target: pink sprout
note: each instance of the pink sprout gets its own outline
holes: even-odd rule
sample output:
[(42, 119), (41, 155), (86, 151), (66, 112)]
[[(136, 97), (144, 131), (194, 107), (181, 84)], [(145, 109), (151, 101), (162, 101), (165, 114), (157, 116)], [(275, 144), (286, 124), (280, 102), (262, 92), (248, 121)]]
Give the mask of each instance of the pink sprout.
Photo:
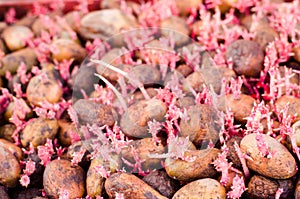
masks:
[(43, 15), (49, 13), (49, 9), (44, 6), (41, 4), (37, 2), (33, 3), (32, 15), (33, 14), (34, 16), (38, 16)]
[(148, 124), (149, 129), (148, 129), (150, 134), (152, 135), (152, 138), (155, 143), (159, 143), (160, 141), (157, 136), (157, 133), (162, 129), (162, 125), (161, 122), (159, 122), (154, 119), (153, 121), (148, 121), (147, 126)]
[(231, 170), (232, 164), (233, 163), (228, 163), (227, 156), (229, 148), (224, 144), (222, 147), (222, 153), (219, 154), (218, 157), (213, 163), (215, 167), (218, 172), (222, 172), (222, 176), (220, 182), (222, 185), (226, 185), (228, 182), (230, 177), (228, 175), (230, 168)]
[(237, 154), (242, 165), (242, 166), (244, 173), (244, 177), (245, 175), (246, 179), (249, 179), (250, 177), (250, 172), (247, 166), (246, 159), (249, 161), (253, 161), (253, 159), (249, 156), (248, 155), (243, 153), (240, 148), (238, 144), (237, 143), (236, 141), (234, 144), (234, 147)]
[(39, 146), (37, 147), (38, 153), (38, 155), (41, 160), (40, 164), (44, 165), (45, 167), (51, 160), (51, 156), (55, 153), (53, 147), (52, 140), (47, 138), (46, 144), (43, 146)]
[(280, 197), (283, 192), (283, 188), (278, 188), (278, 190), (277, 190), (275, 195), (275, 199), (280, 199)]
[(125, 199), (124, 194), (122, 193), (117, 193), (116, 191), (115, 195), (115, 199)]
[(75, 59), (71, 59), (69, 60), (64, 60), (61, 62), (59, 62), (55, 61), (55, 70), (56, 68), (59, 72), (61, 77), (66, 81), (68, 81), (71, 75), (70, 74), (70, 67), (72, 64), (74, 60)]
[(23, 169), (24, 174), (28, 175), (29, 177), (33, 172), (34, 174), (36, 163), (30, 159), (30, 160), (26, 162), (26, 165), (24, 171)]
[(71, 163), (74, 165), (76, 165), (81, 162), (84, 155), (86, 151), (85, 149), (82, 149), (77, 152), (75, 152), (72, 154), (72, 158)]
[(243, 193), (246, 189), (243, 177), (239, 177), (239, 175), (236, 175), (233, 179), (232, 185), (231, 188), (231, 192), (230, 190), (227, 194), (228, 197), (233, 199), (237, 199), (241, 197)]
[(25, 187), (27, 187), (30, 183), (30, 179), (28, 175), (25, 174), (21, 175), (20, 181), (19, 179), (21, 185)]
[(17, 70), (17, 75), (20, 79), (21, 83), (24, 84), (28, 82), (30, 77), (32, 76), (30, 74), (26, 75), (27, 67), (25, 63), (23, 62), (21, 62), (21, 63)]
[(15, 8), (10, 8), (5, 14), (5, 22), (9, 24), (15, 23), (17, 21), (16, 16), (16, 12)]
[(61, 189), (59, 192), (59, 199), (69, 199), (70, 198), (69, 195), (69, 191), (64, 189)]
[(98, 165), (94, 167), (94, 169), (100, 176), (104, 178), (108, 178), (110, 175), (110, 171), (108, 171), (103, 167), (105, 166), (99, 165)]
[(71, 102), (61, 101), (63, 102), (55, 103), (53, 104), (47, 101), (45, 101), (39, 103), (40, 107), (35, 107), (34, 110), (39, 117), (41, 117), (51, 119), (58, 119), (62, 116), (63, 112), (69, 108), (71, 104)]

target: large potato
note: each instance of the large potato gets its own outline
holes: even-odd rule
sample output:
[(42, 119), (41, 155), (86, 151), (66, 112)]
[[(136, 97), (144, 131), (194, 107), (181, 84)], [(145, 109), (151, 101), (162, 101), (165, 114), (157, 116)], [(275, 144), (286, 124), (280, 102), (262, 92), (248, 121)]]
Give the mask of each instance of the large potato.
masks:
[(167, 158), (165, 161), (165, 167), (167, 174), (171, 177), (180, 181), (192, 181), (197, 179), (209, 177), (213, 177), (217, 175), (217, 172), (212, 164), (215, 159), (217, 159), (218, 155), (220, 152), (220, 150), (215, 148), (211, 148), (213, 149), (196, 150), (186, 151), (184, 155), (186, 157), (194, 157), (195, 159), (194, 161), (190, 162), (184, 160), (171, 158)]
[(3, 31), (2, 36), (6, 44), (10, 51), (13, 51), (21, 49), (25, 47), (26, 45), (26, 39), (30, 39), (33, 35), (32, 31), (27, 27), (26, 26), (16, 25), (12, 25), (14, 26), (10, 26)]
[(19, 163), (19, 162), (13, 154), (6, 148), (2, 146), (0, 146), (0, 183), (8, 187), (14, 187), (16, 186), (20, 176), (21, 170)]
[(67, 191), (70, 199), (80, 198), (84, 196), (85, 190), (85, 175), (84, 171), (81, 167), (72, 165), (70, 161), (66, 160), (54, 160), (47, 164), (44, 172), (43, 179), (43, 183), (45, 191), (47, 195), (52, 197), (58, 199), (61, 191)]
[[(159, 154), (163, 154), (164, 153), (166, 148), (161, 144), (156, 144), (153, 140), (152, 138), (143, 138), (145, 139), (131, 141), (131, 144), (135, 150), (139, 158), (143, 161), (142, 164), (143, 170), (149, 170), (158, 169), (162, 168), (161, 162), (162, 160), (158, 158), (150, 158), (149, 155)], [(122, 157), (128, 161), (134, 164), (135, 163), (134, 156), (132, 149), (130, 146), (129, 146), (122, 149)]]
[(118, 117), (116, 111), (111, 106), (102, 104), (100, 103), (85, 99), (79, 99), (73, 106), (73, 107), (76, 112), (78, 116), (79, 122), (84, 125), (89, 124), (96, 124), (100, 126), (106, 125), (111, 126), (118, 120)]
[(23, 62), (26, 64), (27, 68), (27, 70), (30, 70), (34, 64), (35, 65), (36, 65), (37, 57), (35, 52), (34, 49), (29, 48), (25, 48), (20, 50), (19, 50), (12, 53), (8, 54), (1, 59), (0, 76), (6, 75), (5, 74), (5, 72), (8, 71), (12, 73), (15, 73), (22, 62)]
[(154, 119), (157, 121), (163, 121), (165, 115), (167, 111), (167, 107), (162, 101), (152, 98), (154, 99), (146, 100), (142, 100), (130, 106), (121, 117), (120, 126), (122, 130), (127, 136), (140, 138), (149, 137), (152, 135), (148, 133), (148, 127), (147, 123), (152, 120)]
[(129, 199), (147, 199), (151, 198), (160, 199), (167, 199), (167, 198), (163, 196), (143, 181), (137, 177), (131, 174), (123, 173), (117, 173), (112, 175), (106, 180), (105, 185), (105, 189), (110, 199), (115, 198), (115, 196), (116, 192), (124, 195), (124, 198)]
[(53, 119), (53, 120), (41, 118), (35, 118), (28, 123), (20, 135), (21, 143), (24, 147), (27, 147), (32, 143), (34, 147), (45, 144), (48, 138), (49, 139), (53, 139), (56, 135), (58, 131), (59, 127), (57, 120)]
[(240, 145), (242, 152), (250, 156), (254, 161), (247, 160), (247, 166), (252, 170), (264, 176), (276, 179), (286, 179), (291, 177), (295, 175), (297, 171), (297, 164), (294, 158), (290, 152), (283, 145), (273, 138), (269, 136), (264, 134), (262, 135), (266, 145), (267, 145), (269, 152), (276, 153), (272, 157), (268, 158), (269, 157), (263, 157), (260, 152), (257, 146), (256, 134), (249, 134), (244, 137), (241, 142)]
[(224, 187), (217, 181), (213, 179), (209, 178), (205, 178), (203, 179), (197, 180), (189, 183), (181, 188), (180, 190), (176, 192), (172, 199), (209, 199), (225, 199), (226, 197), (226, 191)]
[(218, 117), (217, 116), (217, 112), (212, 106), (203, 104), (199, 104), (201, 105), (195, 105), (190, 107), (187, 112), (187, 117), (188, 115), (189, 120), (181, 120), (180, 124), (181, 136), (185, 137), (189, 136), (189, 138), (197, 147), (197, 145), (201, 145), (203, 141), (205, 141), (209, 142), (210, 140), (214, 143), (218, 142), (219, 136), (219, 131), (220, 127), (221, 126), (216, 123)]

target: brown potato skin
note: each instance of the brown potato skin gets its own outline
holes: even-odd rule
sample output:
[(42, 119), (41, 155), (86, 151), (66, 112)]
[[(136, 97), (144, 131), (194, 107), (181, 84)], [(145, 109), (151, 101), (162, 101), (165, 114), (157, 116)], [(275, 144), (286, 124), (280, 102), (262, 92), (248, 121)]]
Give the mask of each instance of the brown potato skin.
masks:
[(58, 53), (56, 54), (53, 53), (52, 56), (53, 59), (59, 61), (74, 59), (76, 61), (81, 62), (87, 55), (87, 53), (85, 49), (78, 44), (72, 40), (68, 39), (57, 39), (51, 44), (58, 49)]
[(22, 62), (23, 62), (26, 64), (27, 68), (27, 70), (30, 70), (34, 64), (35, 66), (37, 62), (37, 57), (35, 52), (33, 49), (29, 48), (25, 48), (20, 50), (19, 50), (12, 53), (8, 54), (1, 59), (0, 76), (4, 76), (6, 71), (8, 71), (12, 73), (15, 73)]
[(12, 137), (14, 130), (15, 132), (16, 126), (12, 124), (6, 124), (0, 127), (0, 137), (8, 141), (13, 142), (14, 142), (14, 139)]
[[(158, 169), (162, 168), (162, 167), (161, 163), (162, 159), (156, 158), (151, 158), (150, 159), (149, 154), (155, 155), (153, 154), (161, 154), (165, 153), (166, 147), (165, 147), (161, 144), (156, 144), (153, 140), (152, 138), (142, 138), (144, 139), (136, 140), (132, 141), (131, 144), (133, 146), (141, 160), (145, 160), (142, 163), (143, 170), (148, 170)], [(128, 161), (129, 161), (134, 164), (135, 162), (133, 154), (132, 149), (129, 145), (128, 147), (122, 149), (122, 157)]]
[(162, 101), (152, 98), (154, 99), (146, 100), (142, 100), (137, 102), (129, 107), (121, 117), (120, 124), (121, 130), (122, 128), (123, 133), (130, 137), (142, 138), (149, 137), (152, 135), (148, 133), (148, 127), (147, 122), (152, 120), (154, 119), (157, 121), (163, 121), (165, 115), (167, 111), (167, 107)]
[(86, 189), (87, 193), (90, 197), (94, 199), (97, 196), (101, 196), (104, 189), (104, 186), (105, 178), (100, 175), (95, 169), (96, 166), (100, 166), (102, 165), (102, 161), (96, 158), (91, 161), (91, 164), (87, 173), (86, 182)]
[(189, 183), (178, 190), (172, 198), (173, 199), (187, 199), (185, 198), (192, 199), (225, 199), (226, 197), (226, 191), (224, 187), (217, 181), (213, 179), (209, 178), (203, 178), (205, 179), (200, 179)]
[(146, 86), (148, 85), (159, 84), (163, 82), (160, 82), (161, 78), (161, 74), (157, 67), (152, 66), (144, 64), (142, 64), (134, 67), (130, 70), (128, 75), (131, 77), (135, 78), (140, 81), (140, 83)]
[(43, 177), (43, 182), (44, 188), (48, 196), (50, 196), (56, 199), (60, 198), (59, 197), (59, 193), (61, 189), (68, 191), (70, 199), (80, 198), (84, 196), (85, 190), (85, 175), (84, 171), (81, 167), (77, 166), (73, 166), (70, 161), (66, 160), (58, 160), (58, 159), (52, 161), (48, 163), (45, 169)]
[(263, 69), (264, 53), (262, 49), (259, 45), (259, 44), (253, 41), (243, 40), (237, 40), (227, 46), (226, 53), (226, 59), (232, 58), (233, 66), (234, 71), (239, 75), (243, 75), (252, 77), (256, 77), (259, 76), (261, 70)]
[(192, 106), (187, 110), (187, 114), (189, 118), (189, 120), (185, 121), (186, 120), (181, 120), (180, 125), (180, 132), (181, 136), (185, 137), (189, 136), (189, 138), (197, 147), (197, 145), (201, 145), (202, 141), (208, 141), (212, 140), (213, 143), (216, 143), (219, 138), (219, 132), (220, 126), (214, 121), (217, 121), (217, 113), (212, 106), (203, 104), (199, 104), (201, 105), (196, 105)]
[(131, 174), (123, 173), (115, 173), (110, 176), (105, 182), (105, 189), (110, 199), (115, 198), (115, 193), (124, 194), (124, 198), (129, 199), (147, 199), (151, 198), (160, 199), (167, 199), (167, 198), (163, 196), (143, 181), (137, 177)]
[(254, 175), (250, 180), (250, 181), (248, 184), (248, 189), (246, 193), (248, 199), (249, 198), (255, 198), (259, 199), (272, 198), (274, 199), (275, 197), (276, 191), (278, 190), (279, 186), (279, 184), (274, 180), (269, 179), (265, 177), (258, 175)]
[(285, 104), (289, 103), (289, 107), (287, 113), (289, 115), (293, 115), (297, 114), (295, 120), (293, 122), (300, 120), (300, 113), (299, 115), (300, 109), (300, 99), (296, 97), (284, 95), (276, 100), (275, 104), (279, 111), (283, 109), (287, 105)]
[(20, 147), (19, 147), (13, 143), (4, 139), (0, 139), (0, 146), (5, 148), (9, 150), (19, 161), (23, 159), (23, 153)]
[(0, 183), (7, 186), (8, 187), (15, 187), (20, 177), (21, 169), (18, 161), (14, 155), (6, 148), (2, 146), (0, 146)]
[(252, 170), (264, 176), (276, 179), (286, 179), (291, 177), (295, 175), (297, 171), (297, 164), (294, 158), (290, 152), (283, 145), (273, 138), (267, 135), (263, 134), (263, 137), (268, 148), (270, 152), (277, 152), (272, 158), (262, 157), (257, 146), (256, 138), (256, 134), (247, 134), (242, 140), (240, 144), (240, 149), (241, 147), (242, 152), (250, 156), (254, 161), (247, 160), (247, 166)]
[(168, 158), (165, 161), (165, 169), (169, 176), (177, 180), (182, 181), (187, 181), (187, 182), (195, 180), (202, 178), (211, 177), (217, 176), (217, 172), (214, 167), (212, 163), (217, 158), (219, 153), (220, 153), (220, 150), (215, 148), (211, 148), (213, 149), (195, 150), (186, 151), (184, 156), (192, 157), (196, 157), (195, 161), (191, 162), (189, 162), (182, 160), (178, 159)]
[(190, 87), (194, 89), (197, 92), (201, 92), (203, 88), (203, 84), (205, 84), (205, 80), (201, 72), (200, 71), (196, 71), (187, 76), (183, 82), (183, 86), (182, 87), (183, 91), (187, 93), (191, 93)]
[(10, 51), (13, 51), (18, 50), (24, 48), (26, 44), (25, 41), (25, 40), (30, 38), (33, 34), (31, 30), (28, 27), (19, 25), (13, 25), (11, 26), (10, 26), (5, 29), (2, 34), (2, 38), (3, 38), (6, 44)]
[(74, 123), (69, 122), (64, 120), (59, 120), (58, 123), (60, 128), (58, 132), (58, 139), (61, 144), (65, 146), (70, 146), (72, 143), (71, 133), (75, 133), (78, 134), (77, 129), (74, 124)]
[(185, 16), (189, 14), (189, 10), (192, 8), (198, 8), (200, 4), (202, 4), (203, 1), (201, 0), (188, 0), (184, 1), (180, 0), (175, 0), (178, 10), (179, 14), (183, 16)]
[(89, 124), (96, 124), (100, 126), (106, 125), (111, 126), (118, 120), (118, 117), (116, 111), (111, 106), (102, 104), (100, 103), (85, 99), (79, 99), (73, 106), (73, 107), (76, 112), (77, 113), (80, 124), (84, 125)]
[(45, 144), (47, 140), (47, 138), (49, 139), (53, 139), (56, 135), (58, 131), (59, 127), (57, 120), (53, 119), (53, 120), (41, 118), (35, 118), (27, 124), (20, 136), (22, 146), (24, 147), (28, 147), (30, 143), (32, 143), (34, 147)]

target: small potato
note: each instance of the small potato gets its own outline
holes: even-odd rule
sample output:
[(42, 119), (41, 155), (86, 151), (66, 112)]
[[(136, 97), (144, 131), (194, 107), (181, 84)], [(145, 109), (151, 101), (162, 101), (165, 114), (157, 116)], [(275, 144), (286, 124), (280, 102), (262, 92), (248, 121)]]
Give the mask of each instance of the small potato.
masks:
[(53, 139), (56, 135), (58, 131), (59, 127), (57, 120), (53, 119), (53, 120), (41, 118), (35, 118), (28, 123), (20, 135), (21, 143), (23, 147), (27, 147), (32, 143), (34, 147), (36, 147), (40, 145), (44, 145), (46, 143), (47, 139)]
[(191, 88), (197, 92), (201, 92), (205, 83), (205, 79), (203, 75), (200, 71), (196, 71), (187, 76), (183, 82), (183, 84), (182, 88), (184, 92), (188, 93), (192, 93), (192, 92)]
[(136, 152), (138, 156), (142, 161), (142, 164), (143, 170), (149, 170), (158, 169), (162, 168), (161, 162), (162, 160), (158, 158), (150, 158), (149, 155), (160, 154), (161, 154), (165, 153), (165, 149), (167, 149), (161, 144), (156, 144), (153, 140), (152, 138), (144, 138), (140, 140), (135, 140), (131, 142), (131, 145), (122, 149), (122, 158), (123, 158), (130, 162), (134, 164), (135, 163), (133, 149), (130, 147), (132, 146)]
[(227, 159), (228, 157), (228, 162), (232, 162), (233, 163), (233, 167), (236, 168), (242, 169), (242, 165), (235, 149), (234, 145), (235, 141), (238, 145), (239, 146), (242, 139), (241, 137), (235, 136), (231, 138), (226, 142), (226, 144), (228, 148)]
[(212, 106), (203, 104), (199, 104), (201, 105), (195, 105), (190, 107), (187, 111), (188, 120), (181, 120), (180, 123), (180, 132), (181, 136), (186, 137), (188, 136), (191, 141), (197, 146), (200, 146), (204, 140), (205, 141), (207, 142), (211, 141), (214, 143), (218, 142), (219, 137), (219, 133), (220, 125), (216, 123), (217, 119), (217, 112)]
[(89, 124), (96, 124), (100, 126), (106, 125), (111, 126), (118, 120), (118, 117), (116, 111), (111, 106), (105, 105), (100, 103), (85, 99), (79, 99), (73, 106), (73, 107), (76, 112), (77, 113), (80, 124), (84, 125)]
[(227, 61), (232, 58), (234, 72), (235, 71), (238, 75), (243, 75), (251, 77), (256, 77), (260, 75), (260, 71), (263, 69), (264, 53), (262, 49), (259, 44), (253, 41), (243, 40), (237, 40), (227, 46), (226, 53), (226, 57)]
[(218, 109), (222, 111), (226, 111), (226, 109), (230, 108), (234, 115), (234, 117), (235, 121), (236, 121), (243, 124), (246, 123), (246, 117), (248, 117), (249, 116), (254, 105), (255, 99), (248, 95), (244, 94), (240, 94), (239, 98), (235, 98), (233, 94), (228, 94), (230, 95), (226, 95), (224, 99), (221, 99), (218, 103)]
[(51, 73), (43, 72), (42, 73), (42, 74), (32, 77), (29, 82), (26, 91), (27, 98), (30, 103), (36, 106), (40, 106), (40, 103), (47, 101), (51, 103), (56, 103), (61, 99), (63, 92), (63, 91), (62, 87), (60, 83)]
[(72, 165), (70, 161), (66, 160), (54, 160), (47, 164), (45, 169), (43, 177), (43, 181), (44, 189), (48, 196), (58, 199), (61, 191), (67, 191), (70, 199), (80, 198), (84, 196), (85, 190), (85, 173), (81, 167)]
[(59, 61), (74, 59), (76, 61), (80, 63), (87, 55), (86, 50), (78, 44), (72, 40), (68, 39), (58, 39), (53, 41), (52, 46), (57, 49), (57, 53), (53, 53), (52, 56), (53, 59)]
[(255, 36), (253, 40), (254, 41), (258, 43), (261, 47), (261, 48), (265, 50), (268, 44), (274, 41), (275, 41), (275, 39), (279, 37), (279, 35), (270, 25), (266, 23), (263, 23), (258, 25), (254, 28)]
[(260, 199), (271, 198), (275, 198), (276, 191), (278, 190), (279, 186), (279, 184), (275, 181), (277, 180), (272, 180), (262, 176), (256, 175), (254, 175), (250, 180), (250, 181), (248, 184), (248, 189), (246, 193), (248, 199), (249, 198), (255, 198)]
[(142, 100), (130, 106), (125, 112), (122, 116), (120, 122), (120, 126), (124, 134), (128, 135), (127, 136), (139, 138), (149, 137), (150, 135), (148, 132), (148, 127), (147, 123), (152, 120), (154, 119), (157, 121), (163, 121), (165, 115), (167, 111), (167, 107), (162, 101), (152, 98), (154, 99), (146, 100)]
[(193, 71), (193, 69), (189, 66), (185, 64), (183, 64), (179, 65), (176, 69), (177, 73), (178, 72), (185, 77), (186, 77), (192, 73)]
[(176, 192), (172, 199), (209, 199), (225, 199), (226, 197), (226, 191), (224, 187), (217, 181), (213, 179), (209, 178), (203, 178), (205, 179), (200, 179), (189, 183), (181, 188), (180, 190)]
[(188, 151), (185, 152), (184, 156), (187, 157), (195, 158), (195, 160), (191, 162), (185, 161), (180, 159), (168, 158), (165, 161), (165, 168), (168, 175), (173, 178), (180, 181), (187, 181), (187, 182), (202, 178), (211, 177), (217, 176), (217, 172), (212, 164), (215, 159), (217, 159), (218, 155), (220, 152), (220, 150), (215, 148), (211, 148), (213, 149), (196, 150), (192, 150)]
[(4, 139), (0, 139), (0, 147), (3, 147), (9, 150), (19, 161), (23, 159), (23, 154), (21, 148), (16, 145), (13, 143)]
[(289, 107), (287, 113), (289, 115), (296, 115), (296, 117), (294, 121), (293, 122), (300, 120), (300, 113), (299, 115), (300, 109), (300, 98), (299, 98), (292, 96), (284, 95), (276, 100), (275, 104), (278, 110), (278, 111), (283, 110), (286, 105), (289, 104)]
[(106, 180), (105, 185), (105, 189), (110, 199), (115, 198), (115, 196), (116, 192), (120, 194), (123, 194), (124, 198), (129, 199), (147, 199), (151, 198), (160, 199), (168, 199), (160, 194), (150, 186), (143, 181), (137, 177), (131, 174), (123, 173), (117, 173), (112, 175)]
[(179, 183), (179, 182), (169, 177), (165, 171), (160, 170), (156, 170), (151, 172), (142, 179), (142, 180), (148, 184), (164, 196), (168, 198), (171, 198), (175, 193), (178, 189), (180, 184)]
[(6, 45), (10, 51), (15, 51), (24, 48), (26, 45), (26, 39), (33, 37), (33, 33), (32, 32), (28, 27), (19, 25), (12, 25), (5, 29), (2, 34), (2, 38), (3, 38), (6, 44)]
[(7, 141), (14, 142), (14, 139), (12, 137), (14, 130), (15, 132), (16, 126), (13, 124), (6, 124), (0, 127), (0, 138), (3, 138), (7, 140)]
[(15, 187), (17, 184), (20, 177), (21, 169), (19, 163), (19, 162), (11, 152), (6, 148), (2, 146), (0, 146), (0, 183), (8, 187)]
[(149, 86), (155, 84), (160, 84), (161, 77), (161, 73), (160, 72), (156, 67), (144, 64), (142, 64), (134, 67), (129, 71), (128, 75), (133, 78), (137, 79), (140, 83), (146, 86)]
[(19, 50), (12, 53), (8, 54), (1, 59), (0, 76), (4, 76), (6, 71), (8, 71), (12, 73), (15, 73), (22, 62), (23, 62), (26, 64), (27, 68), (27, 70), (30, 70), (34, 64), (35, 66), (37, 62), (37, 57), (35, 52), (34, 49), (29, 48), (25, 48), (20, 50)]
[(272, 157), (268, 158), (269, 157), (263, 157), (257, 146), (256, 134), (247, 134), (242, 140), (240, 144), (240, 149), (241, 147), (242, 152), (250, 156), (254, 161), (247, 160), (247, 166), (252, 170), (264, 176), (276, 179), (286, 179), (291, 177), (295, 175), (297, 171), (297, 164), (294, 158), (290, 152), (283, 145), (273, 138), (269, 136), (264, 134), (262, 135), (270, 153), (276, 153)]
[(181, 46), (188, 42), (190, 40), (189, 35), (189, 28), (187, 23), (185, 19), (176, 16), (172, 16), (168, 18), (161, 21), (160, 26), (162, 35), (168, 38), (172, 35), (173, 38), (176, 46)]
[(118, 9), (105, 9), (103, 10), (90, 12), (87, 14), (81, 19), (79, 32), (83, 38), (88, 39), (92, 39), (99, 38), (105, 40), (109, 39), (112, 36), (116, 34), (120, 33), (121, 30), (124, 30), (137, 26), (136, 19), (131, 16), (125, 13)]
[(72, 136), (76, 135), (77, 134), (79, 136), (77, 129), (73, 123), (65, 121), (66, 120), (59, 120), (58, 122), (60, 129), (58, 133), (58, 139), (61, 144), (65, 146), (70, 146), (72, 143)]

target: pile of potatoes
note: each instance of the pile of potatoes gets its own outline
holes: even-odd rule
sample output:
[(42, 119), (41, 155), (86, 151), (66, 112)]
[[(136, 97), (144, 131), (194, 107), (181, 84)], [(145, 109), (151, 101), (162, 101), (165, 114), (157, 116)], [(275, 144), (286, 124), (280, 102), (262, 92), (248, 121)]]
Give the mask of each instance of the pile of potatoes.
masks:
[[(45, 198), (109, 198), (146, 199), (227, 198), (235, 175), (244, 178), (246, 189), (241, 198), (275, 198), (278, 190), (283, 189), (280, 198), (300, 198), (300, 181), (298, 177), (299, 162), (291, 146), (293, 141), (287, 136), (286, 140), (280, 142), (274, 135), (267, 134), (269, 126), (264, 125), (262, 138), (273, 156), (269, 157), (262, 156), (257, 144), (256, 133), (243, 133), (247, 127), (247, 118), (259, 100), (250, 94), (249, 88), (244, 84), (238, 97), (231, 93), (224, 93), (225, 85), (240, 77), (259, 79), (264, 67), (266, 49), (269, 43), (275, 41), (280, 35), (271, 25), (267, 18), (254, 22), (250, 15), (236, 13), (236, 19), (240, 21), (236, 26), (245, 31), (255, 31), (255, 36), (250, 40), (241, 37), (229, 43), (223, 51), (225, 61), (230, 63), (231, 67), (216, 66), (212, 57), (219, 53), (215, 50), (203, 50), (204, 43), (200, 40), (192, 40), (189, 36), (201, 36), (204, 25), (198, 15), (190, 25), (187, 20), (192, 9), (198, 9), (203, 0), (174, 0), (178, 14), (158, 21), (160, 29), (140, 48), (133, 50), (130, 61), (123, 47), (128, 45), (126, 34), (119, 33), (139, 28), (144, 12), (139, 16), (128, 14), (119, 4), (117, 0), (102, 0), (100, 4), (101, 9), (87, 12), (75, 11), (64, 13), (60, 10), (51, 12), (46, 15), (27, 15), (12, 23), (0, 22), (0, 51), (3, 55), (0, 59), (0, 85), (1, 91), (0, 106), (0, 198), (40, 199)], [(232, 111), (235, 125), (239, 125), (239, 132), (224, 141), (228, 148), (227, 159), (236, 170), (229, 170), (227, 183), (221, 184), (221, 172), (216, 170), (214, 163), (222, 152), (222, 141), (220, 137), (223, 127), (219, 117), (228, 110)], [(300, 98), (284, 94), (274, 101), (277, 110), (282, 110), (289, 103), (288, 115), (296, 115), (291, 123), (295, 135), (296, 145), (300, 147)], [(118, 126), (126, 138), (126, 143), (116, 151), (110, 151), (112, 138), (107, 139), (107, 129)], [(21, 186), (20, 180), (24, 173), (24, 164), (28, 161), (34, 161), (36, 170), (30, 175), (30, 184), (26, 187)], [(162, 71), (160, 53), (167, 57), (171, 53), (178, 55), (174, 68)], [(300, 48), (295, 46), (293, 56), (284, 64), (290, 68), (300, 70)], [(41, 147), (48, 145), (49, 141), (53, 144), (53, 152), (48, 163), (44, 164), (41, 158)], [(99, 40), (108, 40), (110, 48), (105, 47), (103, 42), (98, 48), (106, 49), (102, 54), (95, 49), (91, 50), (87, 47)], [(228, 13), (234, 2), (225, 0), (218, 6), (222, 15)], [(161, 125), (155, 137), (149, 133), (149, 124), (154, 121)], [(185, 111), (169, 127), (174, 107)], [(171, 146), (168, 136), (172, 136), (168, 129), (178, 129), (175, 145)], [(192, 55), (201, 58), (190, 64), (185, 60), (186, 52), (197, 53)], [(197, 98), (207, 91), (212, 97), (211, 102), (205, 103)], [(101, 54), (101, 60), (109, 65), (95, 63), (91, 60), (97, 53)], [(238, 145), (242, 153), (249, 158), (242, 162), (234, 145)], [(172, 37), (173, 46), (163, 46), (163, 38)], [(132, 1), (126, 3), (128, 9), (136, 10), (140, 6)], [(292, 83), (299, 85), (299, 74), (293, 71)], [(82, 153), (81, 161), (74, 164), (73, 155)], [(149, 32), (135, 32), (137, 41)], [(5, 88), (12, 94), (11, 98), (5, 98)], [(170, 101), (168, 94), (175, 96), (175, 92), (180, 96)], [(275, 135), (280, 124), (275, 120), (274, 127)], [(280, 65), (281, 76), (285, 78), (285, 69)], [(176, 150), (184, 152), (180, 155), (169, 155)], [(101, 92), (93, 87), (96, 84), (103, 86)], [(279, 117), (279, 111), (273, 111), (272, 118)], [(68, 69), (59, 66), (71, 61)], [(163, 93), (162, 88), (167, 88), (174, 93)], [(249, 169), (249, 176), (244, 176), (245, 166)], [(104, 92), (113, 94), (100, 99)], [(95, 73), (104, 78), (107, 82), (99, 80)], [(56, 111), (54, 116), (50, 114), (50, 107)], [(16, 117), (22, 122), (16, 126)], [(18, 143), (14, 140), (17, 132)], [(40, 110), (46, 107), (46, 113)], [(97, 133), (88, 133), (95, 129)], [(133, 92), (127, 93), (131, 88)]]

